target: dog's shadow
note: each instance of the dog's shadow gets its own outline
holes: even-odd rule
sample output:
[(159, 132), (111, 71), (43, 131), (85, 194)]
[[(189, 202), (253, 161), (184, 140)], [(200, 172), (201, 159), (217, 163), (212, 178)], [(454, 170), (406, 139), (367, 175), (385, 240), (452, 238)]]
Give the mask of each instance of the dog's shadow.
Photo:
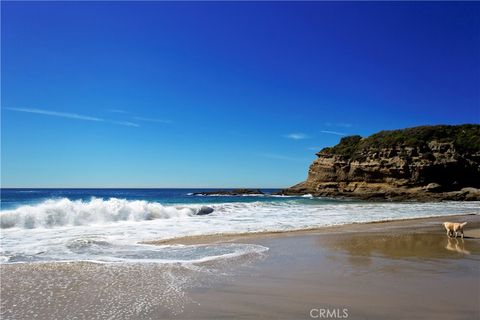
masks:
[[(448, 238), (447, 243), (445, 247), (445, 249), (467, 255), (469, 255), (472, 253), (466, 249), (464, 239), (460, 239), (460, 240), (456, 238)], [(466, 238), (470, 238), (468, 237), (463, 237)]]

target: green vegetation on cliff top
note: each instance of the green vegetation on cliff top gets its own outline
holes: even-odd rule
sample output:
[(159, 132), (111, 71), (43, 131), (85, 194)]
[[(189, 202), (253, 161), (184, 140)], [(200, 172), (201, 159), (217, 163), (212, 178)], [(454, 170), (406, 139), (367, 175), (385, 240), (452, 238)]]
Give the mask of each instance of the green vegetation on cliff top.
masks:
[(357, 135), (345, 137), (334, 147), (328, 147), (321, 150), (319, 154), (326, 154), (341, 155), (350, 157), (354, 157), (364, 151), (369, 151), (400, 146), (405, 147), (416, 147), (425, 148), (430, 141), (447, 142), (452, 142), (457, 151), (462, 152), (476, 152), (480, 151), (480, 125), (469, 124), (453, 126), (449, 125), (424, 126), (388, 131), (381, 131), (366, 138)]

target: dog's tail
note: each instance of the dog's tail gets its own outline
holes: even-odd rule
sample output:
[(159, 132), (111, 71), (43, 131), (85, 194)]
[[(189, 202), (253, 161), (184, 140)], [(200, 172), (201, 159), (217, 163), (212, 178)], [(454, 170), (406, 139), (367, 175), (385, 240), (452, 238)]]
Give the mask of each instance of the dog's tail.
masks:
[(464, 222), (459, 225), (462, 227), (464, 227), (467, 223), (468, 222)]

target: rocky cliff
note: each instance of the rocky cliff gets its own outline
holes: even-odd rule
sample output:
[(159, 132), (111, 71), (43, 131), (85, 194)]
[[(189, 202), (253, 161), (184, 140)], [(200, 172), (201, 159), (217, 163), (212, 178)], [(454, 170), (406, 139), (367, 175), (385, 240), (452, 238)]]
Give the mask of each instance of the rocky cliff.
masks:
[(480, 138), (480, 125), (443, 126), (424, 126), (392, 131), (382, 131), (366, 138), (358, 136), (350, 136), (341, 139), (340, 143), (333, 147), (326, 148), (317, 153), (317, 159), (311, 164), (306, 181), (279, 192), (283, 194), (312, 194), (316, 196), (351, 197), (364, 199), (417, 200), (480, 200)]

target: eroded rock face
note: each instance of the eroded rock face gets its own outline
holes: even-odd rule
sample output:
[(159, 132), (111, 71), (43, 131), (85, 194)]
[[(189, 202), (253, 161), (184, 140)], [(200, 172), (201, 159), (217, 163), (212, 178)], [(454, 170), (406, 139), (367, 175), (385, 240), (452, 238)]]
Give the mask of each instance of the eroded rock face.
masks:
[(353, 197), (368, 199), (383, 199), (402, 200), (407, 199), (430, 200), (480, 200), (478, 189), (480, 184), (480, 125), (464, 125), (462, 126), (448, 126), (420, 127), (401, 130), (387, 131), (365, 138), (357, 136), (344, 138), (336, 147), (324, 149), (317, 154), (318, 158), (311, 164), (306, 181), (282, 191), (281, 194), (300, 194), (309, 193), (319, 196), (330, 196)]

